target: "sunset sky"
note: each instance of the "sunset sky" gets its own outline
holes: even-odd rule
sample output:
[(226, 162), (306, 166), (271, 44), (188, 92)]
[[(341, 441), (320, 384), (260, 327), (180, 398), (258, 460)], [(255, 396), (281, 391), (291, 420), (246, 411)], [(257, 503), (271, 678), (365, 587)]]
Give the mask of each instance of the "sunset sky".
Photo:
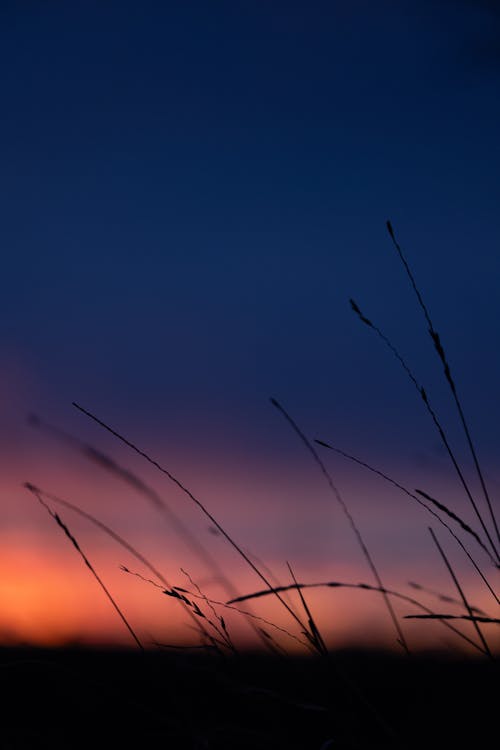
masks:
[[(94, 514), (148, 556), (174, 585), (189, 585), (181, 567), (212, 597), (227, 601), (227, 592), (145, 497), (83, 453), (81, 446), (91, 444), (149, 484), (185, 524), (243, 594), (263, 587), (187, 498), (155, 470), (72, 406), (75, 400), (140, 446), (182, 481), (237, 540), (283, 582), (290, 582), (287, 560), (301, 581), (374, 581), (325, 478), (268, 397), (277, 397), (311, 440), (319, 437), (391, 474), (412, 491), (417, 486), (450, 505), (476, 528), (477, 522), (437, 434), (411, 383), (382, 342), (351, 313), (349, 297), (390, 337), (422, 383), (449, 434), (482, 510), (485, 506), (454, 406), (413, 292), (384, 225), (390, 217), (446, 348), (494, 502), (498, 497), (500, 216), (500, 6), (495, 2), (441, 1), (219, 2), (2, 3), (0, 11), (1, 170), (0, 379), (0, 641), (9, 643), (130, 642), (130, 637), (63, 534), (22, 484), (27, 481)], [(323, 450), (321, 455), (359, 525), (387, 587), (415, 596), (410, 580), (455, 597), (456, 593), (426, 529), (432, 519), (407, 497), (355, 465)], [(121, 572), (120, 564), (149, 576), (128, 554), (82, 519), (56, 506), (144, 641), (196, 642), (183, 611), (154, 588)], [(332, 645), (378, 643), (393, 648), (396, 638), (381, 600), (369, 592), (320, 590), (309, 596)], [(496, 616), (490, 594), (440, 525), (433, 524), (461, 575), (472, 602)], [(402, 620), (409, 642), (440, 647), (461, 642), (441, 626)], [(253, 612), (294, 629), (274, 602), (253, 602)], [(31, 413), (84, 444), (27, 423)], [(249, 644), (254, 635), (235, 615), (234, 629)], [(421, 599), (438, 612), (451, 606), (423, 594)], [(474, 547), (478, 562), (495, 578), (486, 556)], [(415, 612), (398, 603), (400, 616)]]

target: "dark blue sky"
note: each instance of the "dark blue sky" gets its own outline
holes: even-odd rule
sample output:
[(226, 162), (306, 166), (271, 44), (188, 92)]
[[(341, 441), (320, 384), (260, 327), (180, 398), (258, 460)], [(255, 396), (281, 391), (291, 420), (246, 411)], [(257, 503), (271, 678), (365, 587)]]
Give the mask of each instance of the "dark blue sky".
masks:
[(2, 353), (8, 388), (21, 388), (19, 419), (31, 408), (79, 430), (83, 423), (70, 409), (73, 398), (140, 434), (190, 434), (196, 447), (231, 444), (235, 433), (262, 437), (272, 429), (271, 446), (285, 434), (265, 400), (272, 394), (282, 398), (308, 430), (353, 450), (400, 451), (403, 457), (435, 450), (436, 439), (407, 381), (377, 341), (353, 318), (347, 302), (350, 296), (397, 342), (454, 427), (454, 415), (410, 288), (385, 231), (384, 221), (391, 217), (444, 340), (483, 452), (493, 457), (497, 435), (500, 201), (500, 17), (497, 3), (440, 2), (140, 2), (3, 3), (0, 12), (1, 275), (0, 290)]

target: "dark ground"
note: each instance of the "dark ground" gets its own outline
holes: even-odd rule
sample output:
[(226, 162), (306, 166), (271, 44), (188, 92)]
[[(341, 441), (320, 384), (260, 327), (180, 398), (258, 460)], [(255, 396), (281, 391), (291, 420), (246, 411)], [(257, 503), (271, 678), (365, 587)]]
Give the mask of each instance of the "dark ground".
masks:
[(256, 655), (228, 658), (152, 652), (145, 654), (118, 651), (3, 649), (0, 653), (3, 690), (0, 747), (8, 750), (16, 748), (66, 748), (100, 747), (177, 748), (184, 750), (268, 749), (343, 750), (358, 748), (476, 748), (489, 745), (497, 734), (498, 690), (498, 666), (486, 661), (458, 661), (435, 656), (398, 657), (380, 653), (333, 653), (330, 659), (282, 659)]

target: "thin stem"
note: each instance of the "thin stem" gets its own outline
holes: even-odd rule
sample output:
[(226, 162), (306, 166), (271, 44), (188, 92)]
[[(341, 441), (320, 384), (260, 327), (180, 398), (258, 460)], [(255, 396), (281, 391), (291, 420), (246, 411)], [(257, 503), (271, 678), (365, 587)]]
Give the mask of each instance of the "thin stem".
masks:
[(408, 263), (396, 238), (391, 222), (387, 220), (387, 229), (415, 293), (419, 304), (423, 312), (434, 347), (443, 365), (445, 377), (451, 390), (464, 431), (486, 502), (497, 537), (498, 542), (500, 543), (500, 530), (495, 516), (494, 511), (479, 462), (469, 429), (458, 394), (455, 382), (439, 335), (434, 327), (427, 308), (419, 291), (412, 272)]
[(312, 444), (287, 412), (276, 399), (271, 398), (271, 402), (285, 418), (304, 444), (323, 474), (333, 494), (347, 519), (379, 587), (382, 592), (384, 601), (397, 633), (397, 639), (407, 654), (410, 653), (407, 643), (391, 603), (384, 592), (384, 587), (381, 578), (373, 560), (369, 552), (359, 529), (342, 496), (333, 481), (323, 462)]
[[(411, 604), (428, 614), (434, 615), (435, 613), (430, 609), (417, 600), (413, 598), (395, 591), (363, 583), (350, 583), (334, 581), (327, 582), (300, 583), (279, 587), (279, 591), (285, 591), (300, 588), (300, 589), (317, 588), (339, 588), (356, 589), (384, 593), (389, 596), (394, 597)], [(444, 620), (441, 620), (442, 624), (483, 654), (487, 654), (476, 642)], [(228, 602), (229, 605), (249, 600), (267, 596), (271, 593), (266, 589), (241, 596), (234, 600)]]
[[(265, 576), (257, 567), (243, 550), (230, 536), (217, 520), (208, 510), (200, 500), (196, 497), (169, 471), (130, 441), (90, 412), (75, 402), (72, 405), (113, 435), (165, 475), (174, 484), (187, 496), (212, 523), (233, 548), (264, 583), (273, 594), (275, 589)], [(301, 620), (280, 595), (276, 593), (276, 597), (304, 631), (305, 627)]]
[[(37, 487), (36, 490), (40, 495), (47, 498), (52, 502), (59, 504), (84, 518), (94, 525), (125, 549), (155, 575), (164, 586), (170, 586), (169, 582), (163, 575), (147, 558), (125, 539), (108, 526), (94, 516), (85, 511), (78, 506), (68, 501), (54, 495), (46, 492)], [(203, 626), (192, 614), (183, 602), (181, 602), (187, 614), (192, 618), (201, 634), (201, 635), (210, 637), (208, 633)]]
[[(306, 635), (311, 639), (318, 651), (320, 651), (323, 655), (327, 655), (328, 650), (319, 630), (317, 627), (308, 605), (300, 589), (297, 589), (302, 605), (307, 616), (308, 617), (309, 631), (306, 631)], [(293, 581), (297, 585), (297, 581), (291, 565), (287, 561), (287, 565)]]
[(82, 559), (86, 566), (95, 578), (132, 637), (141, 651), (145, 650), (125, 616), (98, 574), (81, 548), (75, 537), (71, 533), (69, 529), (57, 513), (54, 512), (44, 500), (36, 487), (26, 482), (25, 487), (36, 497), (39, 502), (62, 530)]
[[(369, 464), (362, 460), (349, 454), (342, 450), (322, 440), (315, 439), (315, 442), (322, 446), (331, 450), (365, 468), (377, 475), (400, 490), (409, 497), (416, 501), (419, 505), (425, 509), (447, 530), (464, 552), (498, 604), (500, 604), (500, 600), (482, 571), (479, 567), (470, 553), (463, 543), (446, 522), (431, 508), (416, 495), (385, 473), (373, 467)], [(494, 564), (497, 565), (488, 550), (481, 543), (481, 546), (486, 552)]]
[(433, 530), (429, 526), (429, 531), (434, 542), (450, 574), (465, 607), (472, 621), (476, 631), (486, 653), (491, 660), (493, 658), (491, 652), (475, 618), (472, 610), (456, 576)]
[(371, 328), (385, 344), (401, 365), (422, 399), (423, 403), (435, 426), (462, 485), (493, 551), (496, 561), (492, 558), (495, 565), (500, 564), (500, 556), (493, 541), (470, 490), (467, 482), (449, 442), (445, 432), (433, 408), (432, 408), (425, 390), (419, 383), (411, 370), (396, 348), (382, 330), (370, 320), (364, 316), (357, 304), (351, 298), (350, 303), (353, 310), (364, 324)]
[[(234, 606), (229, 602), (223, 602), (209, 597), (210, 604), (220, 606), (226, 609), (237, 613), (246, 617), (250, 617), (273, 628), (294, 640), (302, 646), (309, 648), (310, 644), (302, 640), (286, 629), (270, 621), (247, 610), (243, 610)], [(162, 591), (162, 593), (170, 594), (172, 590), (179, 592), (187, 591), (179, 586), (169, 587), (168, 591), (154, 581), (143, 576), (139, 573), (130, 570), (122, 566), (122, 571), (128, 574), (132, 575)], [(204, 597), (189, 591), (190, 598), (199, 599), (203, 599)], [(273, 592), (266, 590), (270, 595)], [(280, 589), (285, 590), (281, 586)]]
[[(59, 428), (46, 422), (36, 415), (31, 414), (28, 420), (30, 425), (47, 433), (82, 453), (87, 459), (96, 463), (102, 468), (126, 483), (148, 500), (158, 511), (162, 513), (170, 526), (202, 564), (211, 570), (215, 580), (221, 585), (228, 597), (235, 597), (238, 592), (215, 559), (160, 495), (133, 472), (117, 463), (114, 459), (100, 450)], [(247, 622), (267, 648), (272, 649), (269, 643), (250, 620)]]

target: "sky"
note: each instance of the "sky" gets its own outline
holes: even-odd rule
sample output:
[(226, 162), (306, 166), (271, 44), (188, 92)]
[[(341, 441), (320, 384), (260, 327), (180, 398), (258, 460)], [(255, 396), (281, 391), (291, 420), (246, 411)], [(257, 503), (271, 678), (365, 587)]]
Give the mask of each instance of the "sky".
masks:
[[(181, 567), (224, 602), (229, 597), (145, 497), (82, 453), (81, 445), (28, 423), (29, 413), (105, 453), (150, 484), (227, 571), (240, 593), (261, 585), (191, 502), (149, 465), (73, 407), (74, 400), (131, 439), (179, 478), (247, 550), (266, 563), (280, 580), (288, 580), (287, 559), (303, 581), (373, 581), (352, 533), (318, 467), (268, 397), (278, 398), (310, 439), (321, 438), (377, 466), (411, 489), (420, 487), (450, 504), (470, 523), (477, 523), (436, 432), (411, 383), (384, 345), (350, 310), (349, 298), (390, 338), (425, 387), (478, 497), (478, 484), (454, 406), (413, 292), (384, 225), (390, 218), (446, 349), (494, 501), (498, 496), (498, 333), (500, 113), (500, 5), (496, 2), (318, 2), (220, 2), (3, 3), (0, 12), (0, 170), (2, 265), (0, 280), (0, 470), (0, 588), (4, 604), (0, 635), (5, 642), (127, 641), (128, 634), (58, 528), (21, 484), (30, 482), (91, 512), (162, 562), (170, 580), (187, 583)], [(455, 594), (427, 530), (431, 518), (407, 498), (364, 470), (325, 451), (320, 454), (360, 525), (386, 584), (410, 594), (409, 579)], [(150, 587), (118, 570), (129, 558), (82, 519), (60, 511), (145, 638), (186, 638), (185, 616)], [(391, 646), (395, 639), (380, 599), (365, 592), (310, 593), (334, 644), (375, 642)], [(461, 553), (443, 536), (475, 602), (491, 610), (490, 595)], [(443, 646), (448, 633), (406, 621), (410, 641)], [(283, 615), (264, 601), (257, 610), (279, 619)]]

